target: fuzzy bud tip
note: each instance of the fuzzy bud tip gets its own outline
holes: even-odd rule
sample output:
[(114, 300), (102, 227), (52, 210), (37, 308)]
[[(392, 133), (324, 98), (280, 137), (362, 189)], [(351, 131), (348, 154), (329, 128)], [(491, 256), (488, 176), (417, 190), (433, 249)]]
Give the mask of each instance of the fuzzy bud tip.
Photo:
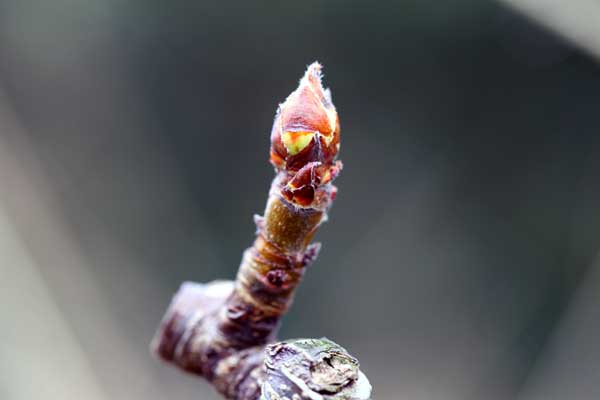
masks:
[(332, 165), (337, 155), (340, 146), (339, 137), (340, 133), (339, 118), (331, 99), (330, 91), (322, 87), (322, 66), (317, 62), (313, 62), (307, 69), (298, 86), (279, 107), (275, 119), (271, 135), (271, 142), (270, 161), (277, 169), (295, 172), (311, 162), (319, 162), (325, 165)]

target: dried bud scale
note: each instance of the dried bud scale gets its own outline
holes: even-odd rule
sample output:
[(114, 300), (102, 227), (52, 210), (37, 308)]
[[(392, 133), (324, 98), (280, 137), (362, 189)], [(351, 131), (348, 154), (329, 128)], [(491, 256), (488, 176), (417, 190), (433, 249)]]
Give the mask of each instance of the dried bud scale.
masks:
[[(269, 384), (277, 370), (263, 367), (265, 345), (273, 342), (281, 319), (291, 304), (295, 290), (308, 266), (316, 259), (321, 244), (310, 243), (318, 227), (326, 218), (326, 212), (334, 200), (337, 190), (331, 183), (340, 172), (342, 165), (336, 158), (340, 145), (340, 125), (330, 92), (321, 86), (321, 64), (313, 63), (308, 68), (298, 87), (278, 108), (271, 135), (270, 161), (276, 171), (263, 217), (255, 217), (257, 236), (252, 246), (244, 252), (235, 282), (219, 281), (204, 285), (187, 283), (183, 285), (171, 304), (153, 342), (154, 352), (160, 357), (189, 372), (204, 376), (227, 398), (241, 400), (258, 400), (263, 389), (263, 398), (270, 400), (280, 399), (271, 395), (278, 392)], [(360, 399), (347, 397), (320, 397), (317, 399)], [(347, 384), (355, 381), (358, 375), (353, 375)], [(337, 382), (335, 374), (326, 377)], [(294, 348), (303, 345), (298, 341)], [(284, 348), (292, 346), (286, 342)]]

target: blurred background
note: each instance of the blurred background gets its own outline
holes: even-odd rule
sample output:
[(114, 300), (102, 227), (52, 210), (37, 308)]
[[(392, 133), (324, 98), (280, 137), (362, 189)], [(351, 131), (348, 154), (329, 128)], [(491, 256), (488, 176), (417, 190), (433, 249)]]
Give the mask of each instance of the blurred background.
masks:
[(262, 212), (273, 171), (267, 162), (269, 133), (277, 104), (293, 90), (308, 63), (320, 60), (341, 118), (343, 173), (337, 182), (340, 192), (329, 219), (317, 236), (324, 249), (302, 285), (281, 332), (283, 338), (328, 336), (355, 353), (375, 387), (374, 400), (598, 399), (600, 395), (600, 266), (597, 253), (600, 242), (600, 65), (600, 6), (595, 1), (509, 0), (503, 2), (469, 1), (350, 1), (255, 2), (71, 0), (1, 0), (0, 5), (0, 399), (219, 399), (208, 383), (153, 360), (147, 348), (170, 298), (183, 280), (204, 281), (234, 277), (243, 251), (254, 238), (253, 214)]

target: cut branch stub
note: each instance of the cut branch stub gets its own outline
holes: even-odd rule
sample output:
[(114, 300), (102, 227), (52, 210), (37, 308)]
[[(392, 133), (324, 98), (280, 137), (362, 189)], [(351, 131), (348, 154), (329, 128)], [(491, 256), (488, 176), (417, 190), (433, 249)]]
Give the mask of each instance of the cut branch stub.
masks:
[(367, 378), (359, 369), (358, 360), (351, 356), (345, 349), (326, 338), (320, 339), (300, 339), (285, 341), (267, 346), (265, 363), (266, 369), (266, 378), (262, 386), (262, 395), (261, 400), (305, 400), (369, 400), (371, 392), (371, 386)]

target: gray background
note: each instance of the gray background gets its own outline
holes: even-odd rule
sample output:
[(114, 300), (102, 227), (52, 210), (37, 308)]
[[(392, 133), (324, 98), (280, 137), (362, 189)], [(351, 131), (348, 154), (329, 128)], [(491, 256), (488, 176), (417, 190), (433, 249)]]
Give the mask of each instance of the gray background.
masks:
[(0, 211), (7, 230), (0, 230), (1, 275), (0, 398), (218, 399), (208, 384), (152, 360), (147, 347), (171, 295), (183, 280), (206, 281), (234, 276), (243, 250), (253, 240), (252, 214), (262, 212), (273, 173), (268, 163), (268, 137), (276, 107), (293, 89), (308, 63), (320, 60), (341, 118), (343, 173), (336, 183), (340, 190), (329, 221), (317, 235), (323, 246), (319, 260), (309, 271), (283, 327), (281, 337), (330, 337), (355, 353), (375, 387), (375, 399), (597, 399), (600, 362), (597, 277), (594, 268), (600, 230), (600, 134), (600, 69), (594, 60), (499, 4), (473, 1), (255, 2), (78, 1), (0, 0)]

